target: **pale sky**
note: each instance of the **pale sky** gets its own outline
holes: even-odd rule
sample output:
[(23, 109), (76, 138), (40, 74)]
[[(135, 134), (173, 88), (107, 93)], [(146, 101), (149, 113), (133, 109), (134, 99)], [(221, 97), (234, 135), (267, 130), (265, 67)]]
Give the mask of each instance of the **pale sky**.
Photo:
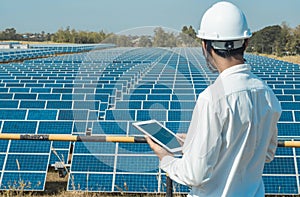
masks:
[[(0, 31), (9, 28), (14, 27), (18, 33), (24, 33), (29, 32), (33, 33), (43, 31), (52, 33), (55, 32), (60, 28), (65, 28), (68, 26), (77, 30), (92, 31), (118, 32), (133, 28), (145, 26), (161, 26), (179, 30), (185, 25), (192, 25), (195, 29), (199, 28), (201, 18), (207, 8), (219, 0), (0, 0)], [(242, 9), (247, 17), (248, 23), (253, 32), (270, 25), (279, 25), (285, 20), (290, 27), (295, 27), (300, 24), (300, 0), (229, 0)]]

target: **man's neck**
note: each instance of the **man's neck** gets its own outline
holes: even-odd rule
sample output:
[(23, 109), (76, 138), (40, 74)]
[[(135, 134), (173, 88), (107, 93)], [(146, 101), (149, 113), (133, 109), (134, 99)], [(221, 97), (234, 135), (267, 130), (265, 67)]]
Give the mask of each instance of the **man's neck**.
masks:
[(220, 73), (221, 73), (228, 68), (229, 68), (236, 65), (243, 64), (244, 64), (244, 60), (242, 56), (240, 57), (235, 57), (223, 58), (214, 54), (213, 57), (214, 61), (219, 72)]

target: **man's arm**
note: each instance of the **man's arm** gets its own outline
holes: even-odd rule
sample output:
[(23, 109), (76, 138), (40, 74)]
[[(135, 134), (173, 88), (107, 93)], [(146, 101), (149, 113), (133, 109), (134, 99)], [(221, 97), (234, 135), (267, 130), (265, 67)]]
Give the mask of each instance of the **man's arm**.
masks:
[(212, 170), (216, 163), (221, 146), (221, 140), (219, 135), (221, 130), (221, 127), (218, 120), (207, 101), (201, 99), (201, 102), (197, 102), (186, 138), (183, 147), (183, 154), (182, 158), (176, 158), (158, 145), (153, 142), (148, 138), (148, 142), (153, 150), (161, 160), (161, 168), (168, 173), (171, 179), (182, 184), (193, 186), (198, 186), (204, 181), (210, 178)]

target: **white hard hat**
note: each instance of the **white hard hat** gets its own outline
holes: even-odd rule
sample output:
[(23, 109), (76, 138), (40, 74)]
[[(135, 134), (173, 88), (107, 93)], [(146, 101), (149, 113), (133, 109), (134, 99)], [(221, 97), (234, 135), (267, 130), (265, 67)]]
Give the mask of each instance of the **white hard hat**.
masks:
[(252, 34), (248, 26), (245, 16), (241, 10), (230, 2), (218, 2), (208, 9), (203, 16), (200, 27), (197, 37), (206, 40), (224, 41), (235, 40), (239, 40), (248, 38), (252, 36)]

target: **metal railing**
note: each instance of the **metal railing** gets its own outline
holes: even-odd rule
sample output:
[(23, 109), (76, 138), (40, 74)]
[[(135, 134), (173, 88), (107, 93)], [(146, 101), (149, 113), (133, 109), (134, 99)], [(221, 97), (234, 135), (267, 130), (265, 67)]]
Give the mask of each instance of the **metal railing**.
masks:
[[(1, 133), (0, 136), (0, 140), (30, 140), (51, 141), (61, 141), (82, 142), (110, 142), (131, 143), (147, 143), (145, 138), (144, 137), (134, 136), (79, 136), (75, 135), (57, 134), (47, 134), (43, 135), (35, 134), (15, 134)], [(300, 146), (300, 141), (285, 141), (279, 140), (278, 143), (278, 147), (290, 147), (299, 148)], [(166, 190), (166, 196), (168, 197), (172, 197), (173, 195), (173, 190), (172, 181), (167, 175), (166, 185), (167, 189)]]

